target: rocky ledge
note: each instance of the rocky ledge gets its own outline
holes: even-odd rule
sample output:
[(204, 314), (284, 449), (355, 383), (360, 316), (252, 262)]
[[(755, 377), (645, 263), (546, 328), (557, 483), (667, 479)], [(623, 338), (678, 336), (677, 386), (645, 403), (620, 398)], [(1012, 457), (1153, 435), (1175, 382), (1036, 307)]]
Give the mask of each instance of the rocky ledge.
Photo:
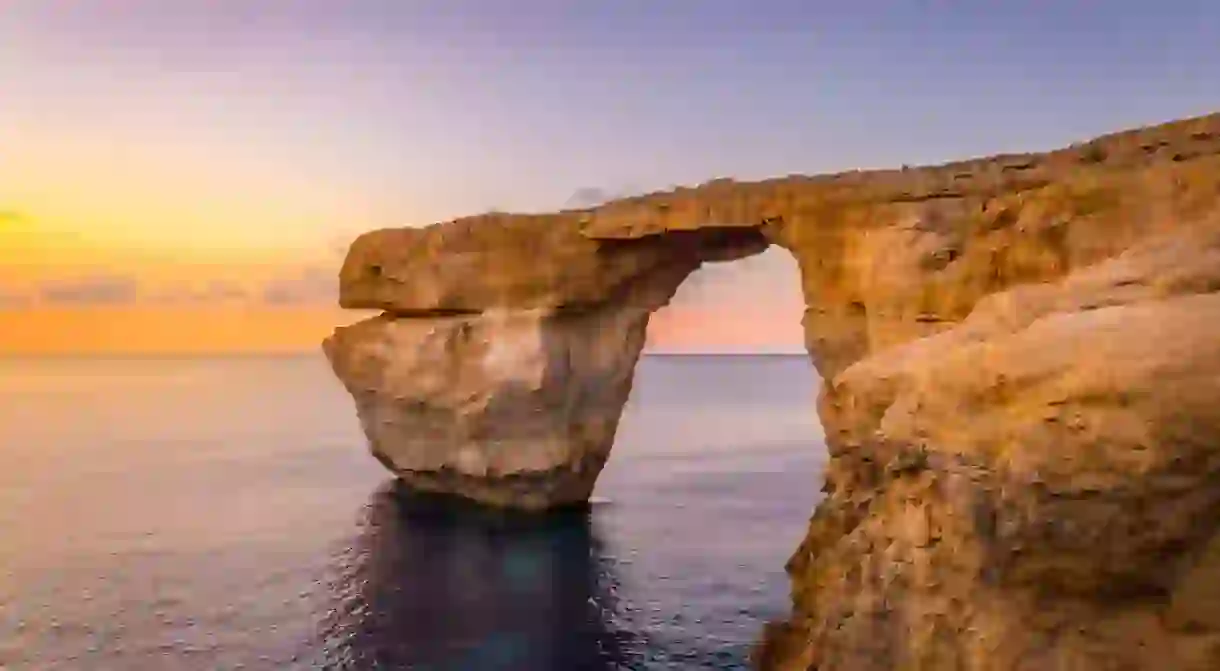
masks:
[(336, 373), (352, 395), (373, 453), (404, 481), (420, 489), (453, 493), (494, 505), (541, 509), (585, 502), (610, 452), (650, 314), (666, 304), (686, 276), (704, 263), (733, 260), (778, 243), (798, 259), (805, 298), (806, 346), (825, 383), (819, 404), (831, 457), (809, 531), (787, 566), (794, 586), (792, 614), (767, 628), (755, 659), (768, 669), (1220, 669), (1220, 113), (1101, 137), (1054, 152), (989, 157), (939, 166), (738, 183), (727, 180), (547, 215), (482, 215), (421, 228), (374, 231), (355, 240), (340, 275), (342, 306), (383, 310), (383, 315), (336, 331), (323, 345)]

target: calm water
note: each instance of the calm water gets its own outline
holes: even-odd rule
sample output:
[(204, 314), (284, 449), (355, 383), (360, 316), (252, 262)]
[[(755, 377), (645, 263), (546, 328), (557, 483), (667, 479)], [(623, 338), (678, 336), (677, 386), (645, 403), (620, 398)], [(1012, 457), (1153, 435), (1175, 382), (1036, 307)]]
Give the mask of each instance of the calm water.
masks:
[(350, 401), (320, 358), (0, 361), (0, 670), (335, 669), (527, 670), (740, 668), (762, 622), (786, 611), (788, 584), (781, 568), (802, 535), (819, 487), (824, 450), (813, 407), (815, 375), (802, 357), (651, 357), (643, 360), (612, 458), (601, 478), (592, 511), (537, 520), (441, 507), (403, 494), (366, 450)]

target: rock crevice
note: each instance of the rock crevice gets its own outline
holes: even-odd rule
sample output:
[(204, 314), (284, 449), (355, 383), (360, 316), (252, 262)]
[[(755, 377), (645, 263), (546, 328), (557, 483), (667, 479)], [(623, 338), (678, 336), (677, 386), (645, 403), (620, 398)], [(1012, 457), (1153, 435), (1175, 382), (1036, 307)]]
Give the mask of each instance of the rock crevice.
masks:
[(934, 166), (739, 183), (726, 180), (546, 215), (481, 215), (421, 228), (376, 230), (355, 240), (340, 274), (342, 306), (383, 310), (380, 316), (339, 330), (323, 345), (336, 373), (353, 396), (373, 453), (408, 484), (502, 506), (542, 509), (585, 502), (609, 453), (651, 316), (702, 263), (728, 261), (780, 244), (797, 259), (806, 305), (803, 321), (808, 352), (826, 382), (818, 405), (830, 452), (823, 499), (788, 567), (793, 583), (792, 617), (769, 627), (757, 652), (760, 666), (778, 669), (1220, 669), (1220, 561), (1220, 149), (1220, 114), (1117, 133), (1047, 153), (997, 156)]

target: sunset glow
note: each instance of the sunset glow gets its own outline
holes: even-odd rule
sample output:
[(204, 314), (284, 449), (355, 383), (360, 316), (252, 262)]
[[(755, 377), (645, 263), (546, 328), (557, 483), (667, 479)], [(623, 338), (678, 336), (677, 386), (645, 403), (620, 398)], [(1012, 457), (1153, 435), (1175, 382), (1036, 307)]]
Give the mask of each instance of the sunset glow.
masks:
[[(592, 3), (579, 13), (540, 1), (527, 10), (488, 0), (417, 3), (298, 1), (109, 0), (102, 2), (0, 1), (0, 353), (84, 351), (312, 350), (331, 325), (354, 318), (335, 309), (334, 278), (346, 244), (363, 230), (423, 224), (492, 209), (535, 212), (564, 208), (576, 195), (636, 193), (732, 175), (740, 179), (936, 161), (1008, 150), (1052, 147), (1095, 134), (1214, 108), (1215, 13), (1191, 17), (1151, 12), (1137, 20), (1065, 10), (1054, 27), (1035, 26), (1017, 9), (904, 10), (847, 15), (790, 2), (782, 11), (753, 12), (747, 3), (702, 2), (699, 11), (637, 3)], [(657, 347), (798, 349), (802, 303), (791, 260), (773, 254), (713, 273), (656, 318), (651, 336)], [(1037, 53), (1020, 48), (1030, 39), (987, 40), (990, 63), (946, 57), (984, 35), (1037, 30)], [(1172, 52), (1140, 29), (1155, 21), (1181, 21), (1157, 32), (1179, 36)], [(1056, 75), (1034, 81), (1020, 76), (1027, 67)], [(956, 94), (971, 105), (944, 106)]]

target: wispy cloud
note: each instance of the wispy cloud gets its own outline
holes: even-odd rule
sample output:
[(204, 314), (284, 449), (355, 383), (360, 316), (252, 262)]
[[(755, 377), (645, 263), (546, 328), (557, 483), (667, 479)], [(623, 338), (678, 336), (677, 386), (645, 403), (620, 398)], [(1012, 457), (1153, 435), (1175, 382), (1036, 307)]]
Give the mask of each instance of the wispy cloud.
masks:
[(269, 282), (263, 288), (261, 295), (262, 302), (267, 305), (277, 306), (307, 304), (331, 304), (337, 301), (338, 291), (337, 273), (332, 269), (316, 267), (309, 267), (294, 275)]
[[(121, 270), (94, 270), (83, 267), (38, 270), (37, 275), (22, 282), (0, 284), (0, 307), (7, 309), (19, 307), (121, 307), (144, 306), (160, 308), (202, 308), (216, 306), (334, 306), (338, 298), (338, 280), (337, 263), (324, 263), (284, 266), (268, 275), (265, 270), (241, 267), (217, 267), (206, 273), (167, 276), (163, 273), (151, 275)], [(29, 269), (0, 264), (0, 277), (19, 277)]]
[(112, 305), (133, 303), (139, 296), (139, 283), (134, 277), (114, 274), (99, 274), (68, 279), (45, 282), (39, 287), (38, 294), (41, 301), (49, 304), (72, 305)]
[(201, 286), (196, 285), (172, 288), (156, 295), (152, 300), (156, 303), (163, 305), (201, 305), (225, 303), (243, 300), (249, 297), (248, 292), (240, 286), (233, 282), (218, 280), (214, 280)]
[(28, 307), (32, 302), (29, 296), (21, 293), (0, 289), (0, 310), (9, 309), (16, 309)]
[(576, 190), (566, 201), (565, 206), (572, 208), (589, 208), (599, 206), (610, 201), (622, 198), (626, 198), (639, 193), (639, 189), (634, 187), (628, 187), (614, 191), (597, 187), (583, 187)]
[(603, 203), (611, 199), (611, 196), (603, 189), (595, 187), (583, 187), (576, 190), (569, 198), (566, 203), (569, 207), (594, 207)]

